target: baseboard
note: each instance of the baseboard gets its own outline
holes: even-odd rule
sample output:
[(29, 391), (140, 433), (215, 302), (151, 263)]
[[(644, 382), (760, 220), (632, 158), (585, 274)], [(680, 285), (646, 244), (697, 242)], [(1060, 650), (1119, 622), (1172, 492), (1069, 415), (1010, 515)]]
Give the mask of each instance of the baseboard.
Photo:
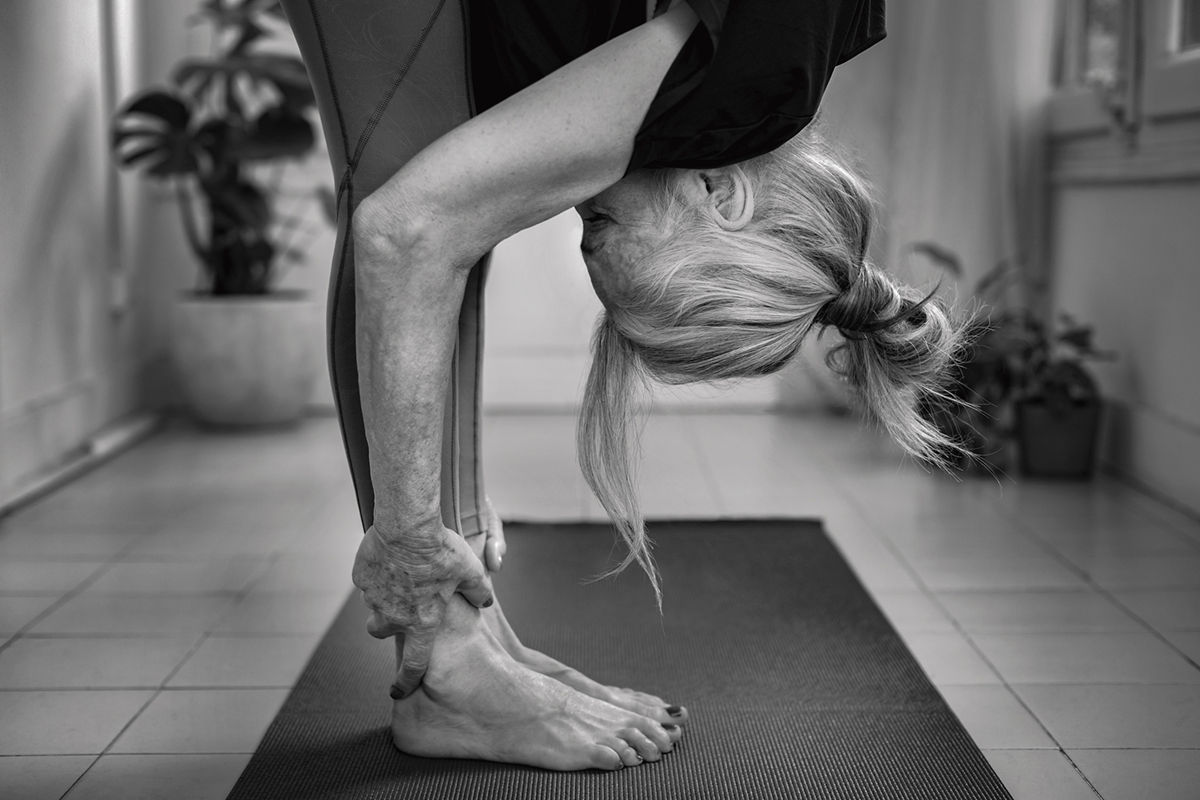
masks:
[(160, 413), (146, 413), (127, 418), (105, 428), (92, 436), (73, 452), (73, 456), (63, 463), (17, 486), (11, 496), (0, 500), (0, 517), (5, 516), (64, 485), (110, 459), (154, 433), (161, 425), (163, 418)]

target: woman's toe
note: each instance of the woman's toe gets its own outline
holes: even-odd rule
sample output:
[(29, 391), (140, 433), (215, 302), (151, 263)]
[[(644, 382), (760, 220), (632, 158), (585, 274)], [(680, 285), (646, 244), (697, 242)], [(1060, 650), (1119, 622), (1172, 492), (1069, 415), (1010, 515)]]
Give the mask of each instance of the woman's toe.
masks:
[(637, 751), (638, 755), (646, 761), (657, 761), (661, 759), (662, 752), (657, 745), (638, 729), (630, 727), (620, 730), (618, 735)]
[(665, 706), (667, 705), (666, 701), (659, 697), (651, 694), (635, 691), (634, 694), (639, 700), (649, 705), (660, 706)]
[(653, 743), (659, 751), (664, 753), (669, 752), (673, 749), (674, 742), (665, 726), (647, 718), (640, 718), (630, 726), (637, 730)]
[(621, 769), (624, 765), (621, 757), (613, 747), (603, 744), (596, 744), (591, 749), (590, 756), (592, 768), (607, 770), (616, 770)]
[(689, 719), (689, 714), (687, 708), (679, 705), (666, 705), (664, 710), (670, 718), (669, 722), (679, 725), (685, 722)]
[(627, 742), (623, 739), (618, 737), (613, 737), (601, 741), (604, 745), (611, 748), (618, 756), (622, 766), (635, 766), (641, 763), (642, 759), (634, 748)]

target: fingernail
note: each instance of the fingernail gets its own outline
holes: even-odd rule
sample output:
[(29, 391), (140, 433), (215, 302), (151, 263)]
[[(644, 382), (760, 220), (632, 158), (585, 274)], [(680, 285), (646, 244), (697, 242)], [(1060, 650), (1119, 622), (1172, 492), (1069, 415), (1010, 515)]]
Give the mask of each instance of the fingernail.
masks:
[(680, 717), (682, 714), (682, 708), (676, 705), (673, 705), (665, 707), (666, 712), (670, 715), (674, 717)]
[(494, 598), (488, 598), (482, 605), (483, 608), (491, 607), (494, 603)]
[(662, 726), (665, 729), (669, 731), (673, 731), (677, 729), (676, 725), (669, 723), (663, 723)]

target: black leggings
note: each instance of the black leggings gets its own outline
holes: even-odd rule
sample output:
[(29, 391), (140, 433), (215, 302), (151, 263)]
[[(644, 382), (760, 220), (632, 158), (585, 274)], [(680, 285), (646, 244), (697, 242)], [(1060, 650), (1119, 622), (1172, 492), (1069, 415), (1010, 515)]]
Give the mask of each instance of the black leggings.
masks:
[[(373, 523), (374, 499), (358, 380), (355, 337), (355, 277), (351, 221), (356, 204), (390, 178), (408, 160), (428, 144), (473, 115), (464, 11), (459, 0), (282, 0), (313, 84), (336, 182), (338, 227), (328, 301), (328, 346), (331, 377), (340, 422), (364, 529)], [(487, 257), (471, 271), (459, 317), (458, 336), (446, 405), (442, 453), (442, 514), (445, 525), (467, 537), (485, 530), (487, 524), (480, 457), (480, 378), (482, 351), (482, 299)]]

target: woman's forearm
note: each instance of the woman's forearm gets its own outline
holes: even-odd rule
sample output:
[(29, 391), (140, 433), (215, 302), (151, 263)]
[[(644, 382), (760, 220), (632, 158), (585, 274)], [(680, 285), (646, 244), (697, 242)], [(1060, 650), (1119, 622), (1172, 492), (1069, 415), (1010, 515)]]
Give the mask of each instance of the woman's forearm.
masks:
[(375, 495), (375, 526), (382, 535), (440, 524), (441, 441), (444, 403), (460, 307), (469, 267), (500, 240), (578, 203), (609, 186), (622, 176), (640, 123), (664, 74), (697, 21), (689, 8), (684, 5), (605, 44), (435, 141), (360, 205), (355, 213), (357, 340), (361, 393)]
[(446, 262), (443, 249), (404, 222), (411, 217), (401, 208), (380, 208), (378, 203), (363, 202), (355, 216), (356, 334), (361, 400), (369, 448), (371, 477), (375, 490), (375, 529), (384, 538), (441, 525), (441, 443), (445, 396), (449, 380), (459, 312), (468, 273), (464, 267)]

